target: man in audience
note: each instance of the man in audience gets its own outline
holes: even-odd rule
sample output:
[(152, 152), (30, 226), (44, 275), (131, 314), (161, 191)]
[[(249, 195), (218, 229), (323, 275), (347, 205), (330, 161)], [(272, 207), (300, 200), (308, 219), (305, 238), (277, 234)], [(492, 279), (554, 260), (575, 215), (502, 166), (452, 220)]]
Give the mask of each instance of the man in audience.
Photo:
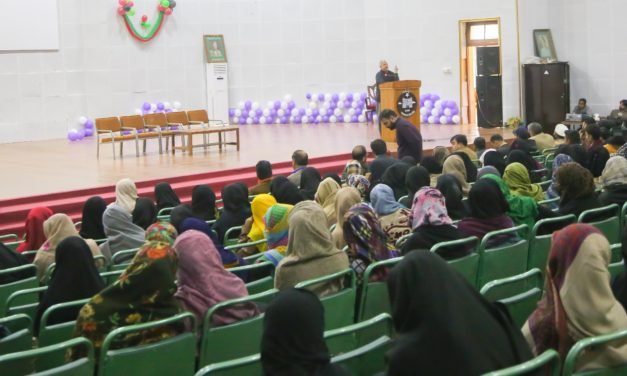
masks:
[(595, 178), (601, 176), (602, 172), (609, 157), (609, 153), (601, 140), (601, 131), (599, 126), (595, 124), (590, 124), (583, 130), (583, 141), (587, 151), (587, 164), (588, 168)]
[(565, 133), (568, 129), (569, 128), (565, 125), (560, 123), (556, 125), (554, 131), (553, 136), (555, 140), (555, 145), (560, 145), (564, 143), (565, 141)]
[(383, 175), (386, 169), (392, 165), (397, 162), (397, 160), (387, 155), (387, 147), (385, 142), (381, 139), (374, 139), (370, 144), (371, 149), (373, 154), (375, 155), (375, 159), (370, 163), (369, 167), (371, 186), (372, 187), (380, 182)]
[(272, 166), (270, 162), (266, 160), (260, 160), (256, 165), (256, 173), (258, 181), (256, 185), (249, 188), (249, 195), (255, 195), (262, 194), (270, 192), (270, 188), (272, 177)]
[(473, 141), (473, 146), (474, 144), (476, 154), (478, 158), (481, 158), (482, 154), (485, 152), (486, 148), (486, 141), (484, 137), (476, 137)]
[(572, 112), (576, 114), (588, 114), (590, 113), (590, 109), (587, 105), (587, 100), (584, 98), (580, 98), (577, 105), (573, 108)]
[(452, 152), (462, 152), (468, 155), (469, 158), (474, 161), (478, 159), (477, 154), (473, 150), (468, 147), (468, 141), (466, 135), (460, 134), (455, 134), (450, 140), (452, 147)]
[(555, 142), (554, 138), (550, 135), (543, 132), (542, 124), (535, 122), (531, 122), (527, 127), (528, 130), (531, 136), (529, 139), (535, 141), (538, 150), (541, 151), (551, 148), (555, 147)]
[(296, 185), (296, 186), (300, 188), (300, 183), (302, 171), (308, 164), (308, 155), (305, 151), (301, 150), (296, 150), (292, 155), (292, 162), (293, 172), (287, 177), (289, 181)]
[(604, 146), (610, 155), (611, 156), (615, 155), (617, 153), (621, 146), (625, 145), (625, 140), (623, 136), (621, 135), (618, 135), (614, 136), (610, 136)]
[(392, 109), (386, 109), (382, 111), (380, 116), (381, 124), (389, 129), (396, 131), (396, 141), (398, 145), (397, 158), (401, 159), (406, 156), (412, 156), (416, 161), (420, 161), (422, 156), (422, 136), (416, 127), (408, 121), (399, 117)]
[(564, 144), (569, 145), (577, 144), (581, 144), (581, 140), (580, 133), (576, 130), (567, 130), (565, 133), (565, 139)]
[(521, 150), (527, 153), (529, 153), (537, 151), (537, 147), (535, 141), (530, 139), (530, 134), (526, 127), (522, 126), (513, 131), (516, 137), (511, 146), (511, 150)]
[(360, 162), (362, 168), (363, 174), (364, 175), (368, 172), (367, 155), (367, 150), (365, 146), (362, 145), (358, 145), (353, 148), (351, 155), (352, 159)]
[(511, 149), (510, 145), (505, 142), (503, 136), (499, 134), (493, 134), (490, 138), (491, 148), (493, 148), (497, 150), (502, 156), (506, 157), (508, 156)]
[(618, 124), (622, 124), (623, 122), (627, 120), (627, 99), (624, 99), (619, 102), (619, 106), (618, 109), (612, 110), (610, 114), (607, 118), (614, 121)]

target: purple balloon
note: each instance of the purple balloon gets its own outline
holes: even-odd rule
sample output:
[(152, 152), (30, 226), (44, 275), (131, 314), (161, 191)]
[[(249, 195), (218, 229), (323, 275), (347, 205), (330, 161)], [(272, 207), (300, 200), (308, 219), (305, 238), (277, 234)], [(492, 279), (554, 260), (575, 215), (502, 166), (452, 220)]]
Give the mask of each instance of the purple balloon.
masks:
[(242, 116), (242, 117), (239, 118), (239, 124), (242, 125), (246, 124), (246, 118)]
[(253, 124), (259, 124), (259, 117), (257, 116), (256, 115), (253, 119)]
[(305, 98), (306, 96), (306, 99), (310, 100), (312, 98), (312, 94), (310, 93), (306, 93)]
[(70, 141), (75, 141), (77, 138), (77, 130), (73, 129), (69, 131), (67, 135), (67, 139)]
[(281, 102), (280, 100), (276, 100), (274, 103), (274, 106), (273, 106), (275, 110), (277, 110), (281, 108)]
[(148, 111), (151, 109), (151, 104), (147, 102), (144, 102), (142, 106), (143, 110)]
[(246, 100), (244, 105), (245, 109), (250, 110), (252, 106), (252, 102), (250, 100)]
[(314, 116), (314, 117), (319, 115), (319, 110), (317, 108), (313, 108), (315, 109), (312, 109), (312, 116)]
[(446, 119), (446, 124), (453, 124), (452, 116), (447, 116)]
[(439, 95), (435, 94), (432, 94), (431, 96), (431, 100), (434, 102), (441, 99)]
[(94, 125), (94, 121), (90, 119), (88, 119), (85, 124), (85, 126), (84, 124), (85, 129), (93, 129)]
[(421, 117), (422, 123), (428, 123), (428, 115), (422, 115)]
[(270, 116), (275, 117), (277, 114), (277, 110), (273, 108), (274, 109), (270, 109)]
[(281, 124), (287, 124), (289, 120), (290, 119), (286, 116), (282, 116), (280, 119)]
[(229, 111), (229, 115), (230, 117), (234, 117), (235, 115), (235, 110), (234, 108), (230, 108)]
[(306, 114), (304, 113), (306, 112), (304, 108), (301, 108), (297, 111), (299, 111), (299, 114), (301, 117)]
[(164, 109), (166, 110), (163, 112), (169, 113), (174, 111), (171, 109)]
[(455, 115), (459, 114), (459, 109), (457, 108), (452, 108), (451, 111), (451, 115)]
[(362, 92), (360, 96), (360, 98), (362, 101), (366, 101), (365, 100), (367, 97), (367, 93), (363, 92)]
[(351, 120), (351, 122), (358, 122), (358, 116), (356, 115), (352, 115)]
[(346, 98), (346, 100), (351, 101), (353, 100), (353, 94), (351, 93), (347, 93)]
[(163, 111), (165, 107), (163, 103), (162, 102), (158, 102), (160, 103), (157, 103), (157, 110), (162, 111)]
[(331, 101), (333, 102), (330, 102), (330, 107), (328, 107), (332, 110), (335, 110), (333, 109), (337, 108), (337, 103), (335, 101)]
[(352, 104), (351, 101), (347, 100), (345, 100), (344, 103), (344, 107), (346, 108), (350, 108)]
[(85, 128), (84, 132), (85, 136), (85, 137), (89, 137), (93, 136), (93, 129), (91, 128)]
[(301, 122), (301, 117), (297, 116), (295, 117), (294, 118), (292, 122), (295, 124), (300, 124)]
[(248, 117), (249, 113), (249, 111), (245, 109), (241, 110), (241, 117), (246, 118)]
[(323, 95), (325, 94), (319, 93), (317, 98), (319, 99), (317, 100), (321, 102), (324, 101), (325, 96)]
[(337, 102), (339, 99), (339, 95), (337, 93), (333, 93), (335, 94), (332, 94), (332, 100), (333, 102)]
[(324, 123), (328, 123), (329, 121), (329, 116), (325, 115), (323, 115), (322, 118), (322, 122)]
[(263, 110), (261, 109), (257, 109), (256, 111), (255, 109), (255, 113), (258, 117), (262, 115), (263, 115)]
[(292, 100), (291, 99), (288, 103), (288, 109), (290, 109), (290, 110), (294, 108), (296, 105), (294, 101)]

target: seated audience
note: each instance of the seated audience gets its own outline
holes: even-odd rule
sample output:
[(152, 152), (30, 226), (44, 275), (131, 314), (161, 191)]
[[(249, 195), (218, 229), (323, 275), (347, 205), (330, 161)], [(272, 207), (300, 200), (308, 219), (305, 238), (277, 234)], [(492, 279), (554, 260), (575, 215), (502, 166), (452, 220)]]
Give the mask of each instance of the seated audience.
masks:
[(454, 220), (460, 220), (468, 215), (468, 211), (462, 200), (463, 200), (463, 190), (458, 175), (460, 174), (446, 174), (440, 176), (437, 180), (436, 189), (440, 191), (444, 197), (448, 215)]
[(46, 240), (43, 226), (45, 221), (53, 215), (53, 211), (46, 207), (36, 207), (31, 209), (27, 215), (25, 223), (25, 236), (24, 241), (17, 247), (16, 252), (21, 253), (25, 251), (35, 250), (39, 249)]
[(277, 202), (285, 204), (294, 205), (301, 201), (305, 200), (302, 194), (297, 185), (293, 183), (289, 180), (283, 176), (277, 176), (273, 178), (271, 185), (270, 193), (276, 198)]
[(370, 190), (370, 182), (365, 176), (361, 175), (357, 175), (353, 174), (354, 175), (349, 175), (346, 182), (346, 186), (354, 188), (358, 190), (361, 196), (365, 201), (368, 197)]
[[(224, 268), (221, 258), (214, 244), (205, 233), (191, 229), (178, 236), (174, 244), (174, 249), (178, 258), (178, 270), (176, 274), (178, 287), (174, 296), (185, 310), (192, 312), (196, 317), (201, 323), (207, 311), (215, 305), (224, 301), (249, 296), (244, 281)], [(226, 325), (258, 315), (259, 311), (254, 303), (246, 303), (218, 310), (211, 318), (210, 326), (217, 326)]]
[(269, 161), (265, 160), (260, 160), (256, 165), (257, 184), (249, 188), (248, 195), (256, 195), (264, 193), (270, 193), (270, 185), (272, 180), (273, 174), (272, 169), (272, 165)]
[[(145, 242), (145, 230), (134, 224), (132, 221), (131, 213), (125, 209), (114, 203), (108, 206), (103, 215), (103, 222), (105, 233), (107, 237), (107, 241), (99, 246), (103, 255), (110, 261), (112, 256), (119, 251), (132, 249), (140, 247)], [(129, 255), (118, 261), (129, 261), (133, 256)]]
[(316, 192), (322, 180), (322, 178), (317, 168), (311, 167), (307, 167), (302, 170), (300, 184), (300, 193), (303, 199), (309, 200), (313, 200)]
[(601, 140), (601, 129), (595, 124), (591, 124), (583, 130), (585, 145), (587, 149), (587, 161), (586, 166), (592, 173), (594, 177), (599, 177), (601, 174), (609, 157), (609, 153)]
[(405, 156), (399, 160), (401, 161), (408, 164), (412, 166), (416, 166), (418, 163), (418, 161), (412, 156)]
[(296, 289), (290, 288), (279, 293), (272, 301), (265, 312), (263, 326), (263, 334), (261, 340), (261, 362), (264, 375), (324, 375), (347, 376), (351, 373), (340, 366), (330, 363), (331, 357), (324, 338), (324, 309), (316, 295), (304, 289)]
[(354, 174), (365, 175), (368, 173), (367, 154), (367, 150), (365, 146), (361, 145), (358, 145), (353, 148), (351, 155), (352, 159), (347, 163), (343, 173), (342, 179), (346, 180), (349, 175)]
[(321, 182), (317, 191), (315, 195), (315, 200), (322, 208), (327, 218), (327, 226), (328, 228), (335, 224), (337, 219), (336, 216), (335, 207), (336, 195), (340, 188), (340, 186), (332, 179), (327, 178)]
[(407, 172), (405, 182), (407, 189), (408, 194), (398, 202), (407, 208), (411, 207), (413, 198), (416, 192), (423, 187), (427, 187), (430, 186), (431, 181), (429, 172), (425, 168), (421, 166), (412, 166)]
[(553, 136), (555, 140), (555, 145), (558, 146), (564, 143), (565, 143), (565, 135), (567, 130), (568, 132), (568, 127), (565, 125), (560, 123), (555, 126)]
[(620, 147), (616, 153), (617, 156), (621, 156), (625, 158), (627, 158), (627, 142)]
[(499, 173), (499, 177), (503, 175), (506, 167), (506, 163), (505, 158), (508, 156), (496, 151), (488, 150), (482, 156), (483, 160), (481, 160), (483, 166), (492, 166), (496, 168)]
[[(84, 240), (77, 236), (68, 236), (57, 245), (54, 255), (55, 269), (39, 303), (34, 324), (34, 333), (39, 333), (40, 321), (44, 312), (53, 305), (73, 301), (90, 298), (102, 290), (105, 285), (96, 267), (90, 246)], [(47, 319), (47, 325), (75, 321), (81, 307), (69, 307), (58, 311)]]
[(463, 162), (466, 171), (465, 175), (468, 182), (475, 182), (477, 174), (477, 166), (465, 153), (459, 152), (453, 152), (449, 157), (453, 156), (457, 156), (461, 158)]
[(440, 172), (441, 174), (441, 169), (445, 160), (450, 154), (450, 152), (448, 148), (443, 146), (436, 146), (433, 150), (433, 154), (432, 152), (433, 157), (440, 167)]
[(390, 350), (386, 354), (388, 376), (407, 376), (419, 374), (430, 375), (478, 375), (516, 365), (531, 359), (532, 355), (520, 331), (502, 307), (487, 300), (443, 259), (425, 250), (420, 250), (410, 253), (389, 272), (387, 282), (394, 325), (397, 336)]
[(405, 182), (407, 173), (412, 166), (413, 166), (404, 162), (400, 161), (393, 165), (388, 168), (385, 172), (382, 178), (382, 183), (392, 188), (394, 195), (395, 200), (398, 200), (402, 197), (408, 194), (407, 189)]
[[(573, 162), (573, 159), (569, 156), (565, 154), (558, 154), (555, 158), (552, 163), (552, 172), (551, 183), (548, 188), (545, 195), (547, 199), (553, 199), (559, 197), (559, 193), (557, 191), (557, 172), (563, 164)], [(557, 206), (553, 207), (556, 208)]]
[(285, 204), (276, 204), (268, 209), (264, 217), (264, 222), (265, 226), (264, 235), (267, 242), (267, 249), (261, 257), (260, 260), (266, 260), (270, 262), (276, 267), (285, 255), (288, 242), (289, 227), (288, 226), (288, 218), (293, 206)]
[(83, 206), (80, 230), (79, 234), (82, 238), (91, 239), (105, 239), (104, 228), (102, 222), (102, 217), (107, 205), (104, 199), (99, 196), (93, 196), (88, 199)]
[[(462, 187), (462, 191), (465, 196), (467, 195), (470, 189), (470, 185), (468, 181), (467, 169), (462, 158), (458, 155), (450, 155), (444, 163), (443, 170), (443, 174), (451, 174), (455, 176), (459, 181), (459, 182)], [(476, 177), (476, 169), (475, 171), (475, 179)]]
[(379, 183), (386, 169), (398, 161), (387, 154), (387, 146), (385, 142), (381, 139), (376, 139), (371, 142), (370, 146), (372, 151), (375, 157), (369, 165), (370, 179), (371, 183), (373, 186)]
[(342, 180), (346, 180), (349, 175), (357, 174), (358, 175), (365, 175), (365, 172), (363, 168), (361, 163), (357, 160), (352, 160), (348, 161), (343, 171), (342, 176)]
[(308, 164), (308, 155), (305, 151), (301, 150), (295, 150), (292, 155), (292, 164), (293, 172), (287, 177), (289, 181), (296, 185), (300, 189), (300, 183), (302, 171)]
[(484, 137), (475, 137), (474, 141), (473, 139), (473, 144), (475, 148), (475, 152), (478, 158), (481, 158), (482, 154), (485, 152), (486, 148), (486, 141)]
[(135, 207), (132, 212), (132, 219), (133, 223), (145, 230), (146, 229), (153, 224), (157, 222), (157, 216), (158, 212), (157, 208), (153, 202), (150, 198), (143, 197), (139, 197), (136, 201)]
[(544, 149), (555, 148), (555, 142), (554, 138), (550, 135), (543, 132), (542, 124), (535, 122), (531, 122), (527, 127), (529, 134), (531, 135), (530, 140), (535, 141), (538, 151), (542, 152)]
[(506, 167), (503, 177), (503, 180), (509, 188), (511, 193), (515, 195), (525, 196), (533, 198), (536, 202), (543, 201), (545, 198), (542, 187), (537, 184), (532, 184), (527, 170), (523, 164), (517, 162), (511, 163)]
[[(422, 249), (429, 250), (437, 243), (461, 239), (465, 237), (457, 228), (452, 225), (452, 220), (448, 215), (445, 203), (445, 198), (439, 190), (428, 187), (422, 187), (415, 195), (411, 209), (412, 212), (411, 216), (413, 233), (402, 246), (401, 254), (406, 254), (413, 250)], [(463, 257), (469, 252), (464, 246), (456, 249), (448, 249), (438, 254), (443, 258), (448, 260)]]
[(323, 180), (327, 178), (331, 178), (332, 179), (341, 186), (343, 184), (341, 179), (339, 175), (335, 173), (328, 173), (323, 176), (322, 175), (322, 180)]
[(478, 160), (477, 153), (468, 147), (468, 141), (466, 135), (460, 134), (455, 134), (450, 140), (452, 152), (460, 152), (464, 153), (468, 156), (471, 161)]
[[(277, 267), (275, 273), (275, 288), (282, 290), (293, 287), (298, 283), (338, 272), (347, 269), (349, 265), (347, 255), (342, 251), (334, 247), (328, 227), (325, 213), (319, 205), (311, 201), (305, 201), (296, 205), (288, 218), (289, 235), (286, 254)], [(308, 287), (308, 289), (320, 297), (334, 293), (340, 290), (342, 286), (342, 281), (336, 280)]]
[[(117, 281), (94, 296), (80, 310), (74, 331), (74, 337), (84, 337), (92, 342), (97, 360), (105, 336), (118, 327), (169, 318), (181, 312), (181, 308), (174, 296), (176, 289), (177, 256), (172, 246), (177, 235), (175, 228), (169, 224), (159, 223), (150, 227), (146, 232), (146, 241), (139, 250), (129, 266), (122, 274)], [(113, 343), (110, 349), (117, 349), (153, 343), (175, 336), (181, 332), (182, 326), (163, 326), (143, 331), (140, 335), (122, 337)], [(84, 349), (70, 351), (70, 359), (74, 360), (85, 356)]]
[[(551, 248), (548, 258), (545, 294), (521, 330), (534, 354), (539, 355), (548, 349), (557, 350), (561, 359), (565, 359), (568, 352), (576, 342), (583, 339), (617, 332), (627, 328), (627, 315), (624, 309), (614, 296), (610, 287), (608, 266), (611, 256), (609, 243), (599, 230), (589, 225), (580, 223), (570, 225), (553, 234)], [(576, 371), (610, 367), (627, 362), (627, 342), (615, 341), (600, 347), (589, 347), (577, 360)]]
[(605, 206), (616, 203), (622, 208), (627, 200), (627, 159), (620, 156), (616, 156), (609, 159), (606, 164), (600, 179), (603, 189), (598, 198), (601, 205)]
[(627, 228), (623, 227), (622, 233), (621, 244), (621, 252), (623, 260), (623, 269), (620, 274), (616, 276), (612, 282), (612, 289), (615, 297), (621, 304), (623, 308), (627, 310)]
[(204, 184), (198, 185), (193, 188), (192, 193), (191, 209), (194, 216), (207, 221), (216, 219), (218, 214), (216, 206), (216, 195), (210, 186)]
[(136, 186), (134, 182), (131, 179), (125, 178), (120, 180), (116, 183), (115, 192), (115, 204), (127, 211), (130, 215), (135, 207), (135, 202), (138, 197)]
[[(4, 243), (0, 242), (0, 271), (15, 268), (24, 265), (30, 264), (30, 261), (25, 256), (14, 251), (7, 247)], [(8, 284), (13, 282), (32, 277), (37, 274), (29, 270), (14, 272), (10, 273), (0, 274), (0, 285)]]
[(581, 144), (581, 139), (580, 132), (576, 130), (567, 130), (565, 133), (565, 139), (564, 144), (569, 145), (577, 144)]
[(362, 198), (360, 192), (352, 187), (344, 187), (337, 192), (335, 206), (337, 220), (336, 225), (331, 233), (333, 242), (336, 248), (343, 249), (346, 245), (343, 232), (343, 228), (345, 217), (345, 215), (352, 206), (361, 202)]
[(619, 135), (615, 135), (617, 136), (610, 136), (604, 146), (610, 155), (611, 156), (617, 155), (618, 150), (625, 144), (625, 140), (623, 136)]
[(411, 214), (410, 210), (406, 208), (395, 200), (392, 189), (388, 186), (384, 184), (379, 184), (371, 191), (370, 196), (371, 202), (375, 212), (379, 219), (382, 228), (386, 235), (388, 243), (388, 249), (396, 249), (395, 243), (403, 236), (411, 233), (411, 222), (409, 218)]
[(511, 146), (505, 142), (503, 136), (500, 134), (493, 134), (490, 138), (490, 143), (491, 143), (490, 147), (496, 149), (503, 157), (507, 157), (509, 154), (511, 150)]
[(154, 188), (154, 193), (156, 204), (157, 212), (165, 208), (173, 208), (181, 203), (179, 198), (168, 182), (162, 182), (157, 184)]
[(574, 214), (577, 218), (583, 211), (600, 207), (601, 205), (596, 196), (593, 177), (590, 171), (576, 163), (571, 162), (563, 164), (558, 170), (556, 178), (557, 182), (556, 186), (560, 199), (559, 209), (558, 211), (560, 215)]
[(171, 223), (180, 234), (181, 232), (181, 226), (185, 219), (192, 217), (200, 219), (200, 218), (195, 216), (190, 206), (188, 205), (182, 204), (175, 207), (170, 213), (170, 225)]
[(619, 102), (619, 106), (618, 109), (615, 109), (611, 111), (607, 118), (614, 121), (618, 124), (622, 124), (626, 119), (627, 121), (627, 99), (624, 99)]
[(223, 208), (220, 216), (213, 225), (212, 228), (217, 234), (219, 242), (224, 245), (226, 232), (233, 227), (242, 226), (246, 220), (252, 215), (250, 205), (248, 198), (248, 188), (243, 183), (234, 183), (226, 185), (222, 188), (221, 197), (223, 201)]
[[(536, 171), (542, 168), (542, 165), (541, 165), (531, 157), (531, 155), (527, 153), (520, 150), (512, 150), (508, 157), (507, 164), (518, 163), (522, 164), (526, 169), (531, 181), (535, 183), (541, 181), (543, 175), (539, 175)], [(505, 170), (502, 175), (504, 177)]]
[(511, 145), (511, 150), (520, 150), (529, 153), (537, 151), (538, 149), (535, 141), (530, 139), (531, 135), (525, 126), (521, 126), (514, 130), (513, 132), (516, 137)]
[(585, 98), (580, 98), (577, 105), (573, 108), (572, 113), (577, 114), (583, 114), (581, 115), (589, 114), (591, 113), (590, 109), (587, 105), (587, 99)]
[(182, 234), (189, 230), (195, 230), (205, 234), (206, 236), (210, 238), (221, 259), (224, 268), (232, 268), (246, 265), (247, 262), (233, 252), (225, 249), (223, 244), (212, 230), (210, 225), (200, 219), (192, 217), (188, 217), (181, 223), (179, 235)]
[(526, 224), (530, 230), (532, 228), (540, 214), (538, 205), (532, 198), (523, 196), (512, 195), (507, 185), (500, 177), (492, 174), (486, 174), (481, 180), (486, 179), (490, 179), (496, 182), (508, 205), (507, 214), (513, 221), (515, 225)]
[(578, 144), (569, 144), (560, 146), (556, 152), (556, 155), (560, 154), (564, 154), (570, 156), (573, 161), (579, 164), (584, 167), (588, 166), (587, 165), (587, 154), (585, 149), (582, 145)]
[(484, 176), (488, 174), (492, 174), (500, 177), (501, 175), (499, 171), (493, 166), (486, 166), (478, 169), (477, 179), (481, 179)]
[[(251, 208), (252, 216), (248, 218), (242, 228), (240, 236), (239, 243), (255, 242), (265, 238), (264, 232), (265, 228), (264, 217), (269, 208), (278, 203), (274, 196), (267, 194), (260, 194), (255, 197), (251, 203)], [(267, 249), (267, 244), (263, 243), (238, 249), (237, 252), (240, 256), (248, 256), (260, 252), (265, 252)]]

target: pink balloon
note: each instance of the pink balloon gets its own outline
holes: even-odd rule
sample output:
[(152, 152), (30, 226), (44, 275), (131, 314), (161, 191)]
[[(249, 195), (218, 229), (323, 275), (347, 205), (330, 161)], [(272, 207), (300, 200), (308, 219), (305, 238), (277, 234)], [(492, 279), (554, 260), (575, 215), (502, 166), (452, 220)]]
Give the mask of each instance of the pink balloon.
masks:
[(117, 13), (120, 15), (124, 15), (126, 11), (125, 10), (123, 7), (119, 7), (117, 10)]
[(118, 1), (119, 5), (124, 6), (126, 4), (126, 0), (120, 0)]
[(133, 7), (134, 6), (134, 2), (131, 1), (126, 4), (126, 5), (130, 7)]
[(164, 10), (164, 14), (169, 16), (170, 15), (172, 14), (172, 10), (171, 8), (167, 8)]

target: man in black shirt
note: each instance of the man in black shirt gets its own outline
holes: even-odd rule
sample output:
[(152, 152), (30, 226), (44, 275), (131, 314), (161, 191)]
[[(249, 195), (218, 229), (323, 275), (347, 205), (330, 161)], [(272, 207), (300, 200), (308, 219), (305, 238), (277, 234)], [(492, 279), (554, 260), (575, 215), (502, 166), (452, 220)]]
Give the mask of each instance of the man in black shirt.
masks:
[(383, 83), (390, 82), (399, 81), (398, 71), (398, 67), (396, 65), (394, 73), (388, 69), (388, 64), (386, 60), (381, 60), (379, 64), (380, 70), (376, 75), (375, 79), (376, 83), (376, 90), (377, 112), (377, 116), (380, 112), (380, 94), (379, 85)]
[(381, 124), (387, 128), (396, 131), (396, 141), (398, 145), (397, 158), (401, 159), (406, 156), (411, 156), (417, 161), (422, 160), (422, 150), (423, 144), (421, 135), (417, 128), (408, 121), (399, 117), (392, 109), (386, 109), (381, 112)]
[(387, 155), (387, 146), (385, 142), (381, 139), (376, 139), (371, 142), (370, 146), (372, 151), (376, 158), (370, 163), (369, 167), (371, 187), (379, 183), (386, 169), (395, 163), (397, 160)]

